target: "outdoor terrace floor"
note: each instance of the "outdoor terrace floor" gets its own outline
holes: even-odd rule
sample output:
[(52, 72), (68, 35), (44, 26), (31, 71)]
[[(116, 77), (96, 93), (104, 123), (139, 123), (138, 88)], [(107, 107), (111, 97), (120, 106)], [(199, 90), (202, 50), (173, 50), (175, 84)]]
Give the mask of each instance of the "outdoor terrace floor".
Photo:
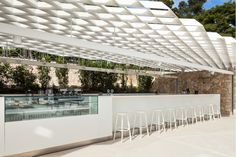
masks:
[(200, 122), (196, 124), (185, 127), (180, 127), (174, 130), (169, 130), (160, 134), (160, 132), (155, 132), (150, 136), (145, 136), (142, 138), (137, 137), (131, 141), (124, 141), (122, 144), (118, 138), (116, 141), (109, 141), (90, 145), (56, 153), (45, 155), (40, 157), (236, 157), (236, 116), (232, 116), (230, 117), (222, 117), (224, 118), (213, 120), (215, 121)]

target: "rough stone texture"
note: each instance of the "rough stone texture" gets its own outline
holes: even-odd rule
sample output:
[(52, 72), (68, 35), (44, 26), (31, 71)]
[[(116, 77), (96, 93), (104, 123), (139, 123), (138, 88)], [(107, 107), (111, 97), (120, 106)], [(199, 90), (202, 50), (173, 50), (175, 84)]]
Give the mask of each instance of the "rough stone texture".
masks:
[(188, 87), (193, 94), (195, 90), (199, 92), (199, 94), (220, 94), (221, 96), (221, 110), (222, 114), (226, 115), (230, 115), (232, 112), (232, 77), (231, 75), (217, 74), (219, 73), (212, 74), (208, 72), (202, 71), (204, 72), (199, 72), (179, 73), (178, 75), (178, 79), (162, 78), (156, 78), (153, 84), (152, 90), (154, 91), (158, 91), (160, 93), (182, 93), (182, 91), (187, 89)]
[(175, 94), (176, 92), (176, 79), (170, 78), (168, 78), (156, 77), (153, 83), (153, 85), (151, 90), (154, 92), (160, 93), (164, 93)]

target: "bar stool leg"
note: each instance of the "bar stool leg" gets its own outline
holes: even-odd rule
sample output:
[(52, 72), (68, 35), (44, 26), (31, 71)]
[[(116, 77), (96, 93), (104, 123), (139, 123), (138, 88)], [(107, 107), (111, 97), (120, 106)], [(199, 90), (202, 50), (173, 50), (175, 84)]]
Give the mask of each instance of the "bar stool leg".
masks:
[(156, 130), (160, 130), (160, 127), (162, 124), (160, 117), (161, 119), (160, 114), (160, 112), (157, 117), (157, 120), (158, 124), (156, 124)]
[(123, 124), (123, 116), (121, 119), (121, 142), (123, 142), (123, 129), (124, 131)]
[(157, 116), (156, 114), (156, 120), (158, 123), (156, 125), (156, 130), (157, 132), (160, 128), (159, 125), (161, 124), (160, 121), (160, 114), (159, 116), (160, 112), (159, 111)]
[(132, 140), (131, 131), (129, 119), (128, 115), (127, 117), (127, 123), (128, 127), (129, 131), (128, 129), (129, 135), (130, 142)]
[(194, 122), (194, 112), (192, 107), (192, 111), (190, 112), (192, 112), (191, 117), (192, 125)]
[(132, 133), (134, 137), (136, 123), (136, 113), (134, 116), (134, 124)]
[(198, 120), (197, 115), (197, 108), (195, 106), (194, 111), (195, 120), (196, 124), (198, 122), (197, 118)]
[(188, 118), (187, 112), (188, 113), (186, 109), (185, 111), (185, 120), (187, 127), (189, 125)]
[(115, 140), (116, 136), (116, 132), (118, 121), (118, 116), (116, 114), (116, 120), (114, 129), (114, 133), (113, 137), (114, 135), (113, 140)]
[(150, 137), (149, 131), (147, 118), (147, 115), (146, 114), (144, 115), (145, 119), (146, 127), (147, 133)]
[(176, 120), (176, 116), (175, 112), (173, 112), (174, 122), (175, 130), (177, 127)]
[(220, 105), (217, 109), (219, 114), (219, 118), (221, 118), (222, 117), (221, 112)]
[(161, 113), (162, 117), (163, 128), (164, 132), (166, 129), (165, 124), (165, 120), (163, 112)]
[(172, 127), (171, 120), (172, 118), (171, 111), (169, 111), (169, 124), (170, 130)]
[[(152, 115), (151, 124), (150, 133), (152, 133), (153, 128), (154, 118), (155, 112), (153, 112)], [(156, 127), (157, 127), (157, 126), (156, 125)]]
[(202, 116), (202, 120), (204, 123), (205, 119), (205, 110), (204, 105), (202, 108), (201, 106)]
[(183, 116), (183, 126), (187, 125), (188, 126), (189, 125), (188, 120), (188, 116), (187, 118), (188, 114), (187, 116), (188, 112), (187, 109), (183, 108), (182, 110)]
[(181, 113), (182, 123), (181, 121), (183, 127), (184, 125), (184, 111), (185, 110), (181, 109)]
[(211, 110), (213, 119), (212, 117), (213, 121), (215, 118), (214, 106), (212, 104), (211, 106)]
[(141, 134), (140, 138), (142, 138), (142, 117), (141, 116), (143, 115), (140, 115), (139, 118), (139, 126), (140, 136)]

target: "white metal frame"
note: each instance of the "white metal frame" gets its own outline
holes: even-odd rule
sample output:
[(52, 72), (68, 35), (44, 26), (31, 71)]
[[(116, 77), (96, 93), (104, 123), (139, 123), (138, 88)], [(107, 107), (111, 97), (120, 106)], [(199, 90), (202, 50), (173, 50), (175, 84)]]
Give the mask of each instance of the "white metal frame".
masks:
[(174, 74), (174, 72), (157, 71), (143, 70), (125, 69), (126, 70), (116, 69), (110, 69), (106, 68), (92, 67), (82, 66), (75, 64), (61, 64), (50, 62), (51, 63), (39, 61), (34, 60), (22, 59), (18, 58), (0, 57), (0, 62), (7, 63), (17, 64), (28, 65), (44, 66), (48, 67), (63, 68), (73, 69), (91, 71), (96, 71), (110, 73), (116, 73), (123, 74), (136, 75), (155, 76), (159, 76), (169, 78), (178, 78), (175, 76), (169, 74)]
[[(5, 46), (21, 47), (62, 56), (73, 56), (97, 60), (101, 59), (124, 64), (131, 64), (156, 68), (160, 67), (167, 70), (178, 71), (185, 69), (185, 71), (205, 70), (227, 74), (233, 74), (229, 69), (236, 66), (236, 56), (234, 50), (236, 43), (235, 39), (228, 37), (223, 37), (216, 33), (212, 33), (206, 32), (204, 28), (200, 23), (193, 19), (183, 19), (179, 18), (165, 5), (161, 2), (130, 0), (85, 0), (45, 0), (41, 1), (33, 0), (17, 1), (2, 0), (0, 3), (1, 12), (0, 13), (0, 45)], [(15, 37), (19, 35), (22, 39), (14, 42)]]

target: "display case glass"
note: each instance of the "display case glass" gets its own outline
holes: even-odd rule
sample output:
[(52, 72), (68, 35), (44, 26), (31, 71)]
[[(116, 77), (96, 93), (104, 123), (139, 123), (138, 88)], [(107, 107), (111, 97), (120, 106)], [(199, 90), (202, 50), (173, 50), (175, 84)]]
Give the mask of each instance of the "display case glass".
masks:
[(94, 95), (82, 95), (80, 96), (6, 96), (5, 99), (5, 120), (6, 122), (17, 121), (28, 120), (59, 117), (72, 116), (86, 115), (93, 114), (98, 114), (98, 96)]

